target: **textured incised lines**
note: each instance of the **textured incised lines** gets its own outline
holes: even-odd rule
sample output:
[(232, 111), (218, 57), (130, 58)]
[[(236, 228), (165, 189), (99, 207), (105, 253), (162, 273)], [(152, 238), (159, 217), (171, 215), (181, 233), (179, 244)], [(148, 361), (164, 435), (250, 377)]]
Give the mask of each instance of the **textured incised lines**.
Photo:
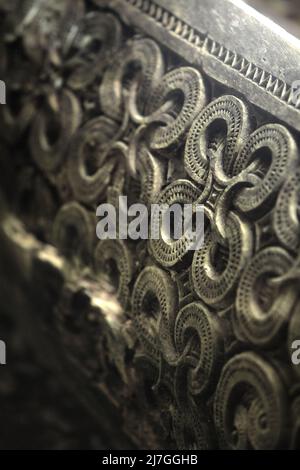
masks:
[(292, 436), (290, 446), (289, 448), (292, 450), (299, 448), (299, 443), (300, 421), (300, 398), (299, 393), (294, 399), (291, 408), (291, 414), (293, 423), (292, 428)]
[[(299, 300), (292, 312), (291, 318), (288, 329), (288, 336), (287, 338), (286, 349), (289, 355), (294, 341), (299, 341), (300, 335), (300, 307)], [(295, 376), (299, 379), (300, 375), (300, 371), (299, 364), (294, 364), (294, 360), (293, 363), (293, 369)], [(298, 414), (298, 418), (299, 420), (299, 416)]]
[(128, 306), (130, 290), (129, 289), (129, 284), (132, 278), (134, 269), (133, 256), (123, 240), (101, 240), (96, 247), (94, 255), (95, 268), (99, 276), (106, 276), (109, 285), (113, 286), (118, 299), (122, 306), (126, 309)]
[(286, 396), (280, 376), (274, 368), (254, 352), (245, 352), (234, 357), (227, 363), (222, 372), (215, 396), (214, 411), (214, 419), (222, 448), (243, 449), (251, 448), (258, 449), (271, 449), (276, 448), (283, 438), (286, 419)]
[(200, 33), (186, 23), (169, 12), (164, 8), (158, 5), (152, 0), (125, 0), (125, 1), (138, 8), (158, 23), (171, 32), (179, 36), (183, 39), (197, 47), (202, 47), (205, 37)]
[(300, 170), (298, 167), (286, 180), (279, 194), (276, 204), (273, 223), (275, 232), (279, 240), (286, 248), (290, 249), (297, 250), (299, 243), (300, 228), (299, 225), (299, 214), (298, 212), (300, 204)]
[(246, 268), (241, 277), (237, 291), (236, 306), (237, 335), (241, 335), (248, 341), (257, 345), (264, 345), (269, 344), (276, 339), (276, 336), (284, 324), (286, 324), (297, 297), (297, 293), (293, 286), (287, 285), (272, 286), (271, 280), (285, 273), (291, 268), (293, 260), (282, 248), (276, 247), (268, 247), (256, 254)]
[[(117, 196), (127, 192), (133, 202), (180, 204), (204, 204), (207, 222), (204, 247), (188, 257), (186, 237), (167, 242), (163, 237), (149, 242), (148, 252), (150, 265), (134, 273), (132, 252), (126, 242), (105, 240), (99, 243), (94, 254), (95, 275), (102, 279), (105, 271), (120, 301), (131, 317), (142, 353), (157, 366), (159, 378), (155, 386), (157, 397), (163, 384), (168, 384), (169, 401), (162, 404), (173, 416), (173, 429), (179, 448), (208, 448), (212, 446), (211, 429), (203, 423), (201, 407), (195, 405), (195, 398), (203, 404), (212, 395), (215, 403), (214, 420), (221, 446), (236, 448), (275, 448), (282, 440), (281, 431), (285, 406), (283, 387), (276, 373), (267, 362), (249, 352), (233, 357), (221, 372), (225, 360), (224, 345), (228, 331), (223, 329), (218, 311), (230, 307), (234, 341), (267, 348), (274, 346), (280, 333), (288, 322), (298, 294), (290, 283), (272, 285), (272, 280), (284, 275), (291, 266), (291, 258), (283, 249), (275, 246), (265, 248), (252, 257), (260, 242), (254, 230), (254, 223), (274, 207), (273, 224), (278, 240), (289, 249), (297, 246), (295, 178), (285, 182), (285, 177), (296, 165), (298, 157), (295, 141), (287, 129), (278, 124), (266, 124), (255, 130), (248, 105), (234, 95), (222, 95), (207, 105), (208, 89), (200, 72), (190, 67), (181, 67), (165, 72), (161, 51), (153, 41), (139, 38), (127, 42), (116, 65), (107, 67), (100, 88), (100, 105), (104, 115), (87, 121), (73, 136), (68, 154), (68, 175), (75, 198), (84, 203), (93, 204), (106, 195), (108, 201), (116, 203)], [(288, 246), (283, 225), (283, 206), (293, 199), (293, 212), (287, 219), (294, 222), (293, 245)], [(56, 229), (56, 243), (72, 259), (67, 236), (69, 229)], [(175, 178), (168, 179), (168, 159), (179, 162), (182, 169)], [(68, 216), (69, 224), (84, 230), (82, 208), (76, 207), (79, 216)], [(271, 408), (264, 395), (265, 387), (271, 397)], [(151, 255), (166, 271), (152, 264)], [(262, 276), (270, 278), (270, 285), (261, 281)], [(161, 219), (156, 228), (161, 235)], [(127, 75), (132, 64), (134, 73)], [(134, 283), (130, 305), (131, 283)], [(59, 214), (55, 226), (60, 227)], [(234, 415), (227, 415), (231, 406)], [(186, 272), (181, 280), (182, 268)], [(82, 236), (88, 240), (87, 232)]]
[[(155, 223), (153, 227), (155, 233), (160, 234), (159, 239), (151, 239), (149, 242), (151, 252), (158, 263), (165, 267), (170, 267), (174, 266), (179, 262), (187, 255), (190, 242), (188, 237), (185, 233), (178, 239), (172, 239), (168, 241), (162, 237), (162, 223), (161, 216), (156, 212), (159, 210), (157, 206), (153, 211), (154, 218), (153, 219)], [(155, 202), (160, 206), (167, 203), (170, 207), (174, 204), (184, 205), (185, 204), (192, 204), (200, 197), (200, 192), (195, 185), (188, 180), (178, 180), (166, 187)]]
[[(116, 358), (125, 341), (128, 347), (122, 359), (128, 371), (134, 378), (130, 392), (137, 386), (144, 390), (145, 407), (158, 414), (166, 436), (179, 447), (186, 449), (215, 447), (214, 426), (221, 447), (242, 448), (271, 448), (285, 445), (286, 416), (290, 413), (285, 400), (299, 379), (299, 369), (286, 365), (290, 344), (299, 330), (299, 306), (296, 279), (300, 272), (295, 257), (299, 248), (299, 159), (295, 136), (282, 124), (267, 121), (268, 116), (233, 93), (230, 82), (221, 87), (199, 69), (192, 67), (151, 39), (143, 37), (108, 11), (91, 12), (91, 1), (87, 14), (78, 11), (68, 20), (58, 4), (58, 24), (54, 26), (60, 45), (54, 43), (43, 74), (43, 85), (32, 96), (26, 87), (24, 103), (29, 96), (35, 113), (20, 112), (11, 126), (11, 136), (23, 136), (18, 145), (24, 145), (25, 129), (29, 123), (29, 146), (32, 162), (23, 183), (50, 208), (46, 226), (52, 228), (52, 242), (67, 259), (66, 268), (72, 278), (113, 293), (122, 307), (120, 341), (116, 348), (107, 343), (101, 360), (107, 369)], [(154, 240), (103, 240), (95, 244), (95, 208), (99, 203), (110, 202), (118, 209), (119, 195), (128, 196), (128, 203), (204, 204), (205, 218), (204, 247), (188, 252), (186, 237)], [(189, 26), (150, 0), (127, 0), (169, 31), (200, 50), (218, 60), (288, 104), (289, 96), (285, 85)], [(41, 64), (41, 52), (50, 43), (39, 26), (41, 45), (28, 49), (36, 25), (24, 29), (23, 42), (29, 52), (28, 64)], [(31, 211), (28, 218), (23, 214), (23, 221), (38, 234), (44, 220), (33, 223), (37, 215)], [(89, 325), (100, 357), (101, 331)], [(132, 402), (126, 399), (121, 405), (129, 416)], [(35, 173), (40, 185), (47, 184), (45, 194), (36, 189)], [(95, 376), (87, 361), (87, 371), (94, 380), (106, 380)], [(78, 338), (87, 333), (80, 323)], [(157, 232), (162, 235), (162, 223), (158, 218)], [(284, 361), (284, 373), (280, 371), (280, 361)], [(20, 185), (19, 198), (25, 193)], [(298, 432), (296, 422), (292, 432)]]
[(165, 182), (165, 178), (166, 170), (164, 162), (153, 156), (147, 148), (144, 145), (139, 151), (137, 167), (137, 172), (140, 178), (141, 182), (141, 191), (139, 197), (140, 201), (146, 203), (146, 204), (153, 203), (160, 192)]
[(86, 263), (90, 261), (93, 243), (95, 237), (94, 233), (93, 216), (86, 209), (76, 202), (70, 202), (61, 207), (54, 221), (52, 237), (54, 243), (67, 258)]
[(286, 173), (296, 164), (298, 157), (297, 147), (294, 139), (286, 128), (277, 124), (268, 124), (260, 127), (249, 136), (250, 129), (249, 116), (246, 106), (237, 98), (230, 96), (222, 96), (208, 105), (199, 115), (194, 122), (189, 132), (185, 149), (185, 169), (192, 179), (201, 184), (206, 184), (209, 168), (217, 183), (222, 186), (230, 186), (234, 187), (243, 183), (250, 187), (236, 189), (237, 195), (234, 205), (243, 212), (265, 211), (269, 210), (268, 200), (279, 190), (283, 183)]
[(114, 121), (106, 117), (102, 116), (88, 121), (76, 134), (72, 140), (70, 147), (68, 163), (68, 175), (75, 197), (80, 201), (89, 203), (96, 202), (105, 191), (110, 182), (110, 176), (113, 170), (123, 157), (118, 149), (112, 149), (112, 144), (118, 130), (118, 127)]
[(103, 112), (114, 119), (121, 120), (124, 110), (124, 96), (125, 86), (129, 90), (135, 75), (135, 82), (138, 78), (136, 94), (137, 110), (142, 114), (146, 98), (151, 94), (151, 90), (159, 83), (164, 71), (164, 65), (162, 55), (160, 49), (156, 43), (149, 39), (133, 39), (122, 49), (118, 53), (113, 64), (107, 70), (104, 76), (100, 89), (100, 99)]
[(220, 306), (224, 304), (232, 293), (247, 262), (251, 258), (253, 247), (253, 238), (251, 226), (232, 211), (231, 210), (226, 222), (226, 238), (224, 243), (219, 243), (214, 238), (214, 231), (209, 227), (205, 233), (204, 247), (194, 253), (191, 271), (194, 290), (200, 298), (210, 305), (216, 305)]

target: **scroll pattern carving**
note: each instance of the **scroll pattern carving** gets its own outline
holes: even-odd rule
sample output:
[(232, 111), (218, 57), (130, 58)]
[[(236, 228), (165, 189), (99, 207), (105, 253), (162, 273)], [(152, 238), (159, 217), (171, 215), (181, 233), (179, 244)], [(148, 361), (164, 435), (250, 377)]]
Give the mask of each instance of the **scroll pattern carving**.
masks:
[[(179, 448), (209, 448), (213, 447), (267, 449), (286, 445), (292, 437), (285, 434), (289, 417), (288, 387), (299, 379), (299, 373), (286, 365), (286, 355), (281, 350), (286, 348), (291, 322), (299, 325), (298, 291), (294, 276), (288, 276), (299, 248), (299, 156), (296, 137), (281, 123), (260, 121), (258, 110), (239, 97), (220, 90), (200, 69), (192, 68), (164, 50), (152, 39), (135, 34), (114, 15), (106, 10), (89, 11), (82, 0), (75, 9), (68, 1), (51, 2), (37, 10), (32, 10), (37, 2), (25, 2), (19, 16), (7, 13), (7, 40), (2, 47), (13, 50), (15, 41), (22, 37), (25, 64), (43, 73), (43, 82), (29, 75), (30, 90), (24, 90), (24, 82), (16, 80), (23, 93), (16, 114), (13, 109), (1, 110), (3, 120), (8, 111), (14, 116), (7, 127), (23, 142), (28, 134), (27, 159), (55, 195), (57, 209), (52, 228), (52, 241), (78, 270), (86, 270), (96, 284), (105, 273), (124, 310), (124, 337), (133, 358), (128, 366), (134, 368), (148, 394), (149, 406), (160, 406), (166, 440)], [(123, 194), (133, 202), (202, 203), (205, 209), (205, 240), (203, 248), (193, 253), (187, 251), (184, 237), (168, 245), (162, 238), (145, 243), (121, 240), (95, 242), (95, 207), (102, 202), (114, 202)], [(143, 1), (140, 7), (182, 35), (201, 48), (204, 38), (177, 21), (170, 26), (171, 18), (159, 14), (153, 1)], [(5, 70), (8, 84), (15, 85), (12, 67), (7, 63)], [(27, 113), (29, 97), (34, 104), (35, 112)], [(38, 41), (32, 46), (33, 31)], [(46, 17), (52, 20), (49, 32)], [(116, 367), (124, 373), (119, 362)]]

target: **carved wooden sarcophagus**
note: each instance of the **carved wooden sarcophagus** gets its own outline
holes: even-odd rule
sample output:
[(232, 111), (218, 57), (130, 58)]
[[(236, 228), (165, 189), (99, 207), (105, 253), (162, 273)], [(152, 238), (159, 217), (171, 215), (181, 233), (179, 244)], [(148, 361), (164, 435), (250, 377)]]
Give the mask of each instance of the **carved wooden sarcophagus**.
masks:
[[(33, 1), (2, 2), (0, 74), (6, 85), (6, 104), (0, 106), (2, 206), (1, 211), (1, 297), (28, 332), (38, 352), (68, 379), (102, 425), (103, 395), (110, 401), (121, 427), (137, 448), (164, 449), (260, 449), (297, 448), (300, 444), (300, 371), (298, 351), (300, 347), (299, 260), (300, 225), (299, 220), (300, 42), (248, 7), (236, 1), (200, 0), (57, 0)], [(191, 207), (193, 222), (198, 205), (203, 209), (203, 239), (200, 248), (191, 250), (186, 232), (175, 238), (176, 220), (170, 236), (165, 238), (162, 217), (156, 219), (157, 237), (128, 237), (120, 229), (123, 195), (128, 205), (141, 204), (149, 210), (156, 205)], [(116, 209), (115, 237), (100, 237), (97, 229), (100, 211), (112, 206)], [(140, 216), (139, 225), (149, 222), (148, 215)]]

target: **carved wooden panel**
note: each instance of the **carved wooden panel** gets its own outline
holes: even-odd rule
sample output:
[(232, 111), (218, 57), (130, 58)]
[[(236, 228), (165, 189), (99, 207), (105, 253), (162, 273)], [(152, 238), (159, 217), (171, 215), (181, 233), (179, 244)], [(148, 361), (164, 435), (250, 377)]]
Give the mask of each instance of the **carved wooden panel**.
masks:
[[(300, 101), (295, 99), (293, 83), (299, 73), (300, 44), (268, 25), (263, 30), (261, 18), (231, 3), (214, 11), (215, 2), (131, 0), (59, 1), (16, 1), (17, 7), (5, 12), (0, 69), (8, 88), (8, 105), (0, 106), (3, 174), (13, 176), (3, 182), (11, 207), (37, 241), (23, 233), (22, 251), (30, 254), (31, 263), (29, 284), (44, 305), (45, 316), (32, 319), (80, 372), (83, 380), (96, 394), (105, 393), (122, 415), (126, 431), (140, 447), (191, 449), (231, 448), (240, 449), (296, 448), (299, 444), (299, 366), (291, 363), (291, 343), (300, 337), (299, 306), (300, 172), (299, 159)], [(168, 244), (161, 235), (158, 240), (96, 240), (96, 207), (103, 202), (117, 203), (119, 195), (127, 195), (130, 202), (205, 205), (205, 245), (194, 253), (188, 250), (185, 236)], [(237, 36), (239, 26), (233, 20), (241, 14), (245, 24), (242, 37)], [(223, 17), (232, 28), (231, 34), (217, 25)], [(263, 51), (253, 50), (253, 31)], [(276, 40), (284, 52), (276, 57)], [(52, 251), (48, 245), (54, 245), (59, 252)]]

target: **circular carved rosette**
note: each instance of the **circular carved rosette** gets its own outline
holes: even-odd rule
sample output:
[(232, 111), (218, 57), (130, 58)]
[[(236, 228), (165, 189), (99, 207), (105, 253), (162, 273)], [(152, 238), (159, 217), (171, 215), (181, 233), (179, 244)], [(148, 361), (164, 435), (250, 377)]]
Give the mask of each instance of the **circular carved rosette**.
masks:
[(206, 87), (202, 75), (195, 69), (188, 67), (181, 67), (168, 72), (152, 92), (147, 100), (146, 113), (150, 115), (155, 113), (169, 101), (169, 106), (162, 115), (157, 117), (157, 123), (161, 119), (164, 125), (158, 126), (154, 130), (151, 136), (151, 149), (157, 151), (163, 151), (170, 150), (180, 145), (195, 117), (206, 103)]
[[(184, 215), (184, 204), (194, 204), (191, 215), (195, 215), (196, 207), (194, 203), (199, 197), (201, 193), (194, 184), (187, 180), (177, 180), (165, 188), (155, 202), (155, 206), (152, 206), (152, 237), (149, 242), (149, 246), (151, 253), (159, 264), (165, 267), (174, 267), (184, 259), (190, 253), (194, 253), (190, 250), (191, 244), (191, 238), (188, 232), (182, 224)], [(172, 212), (172, 206), (175, 211), (175, 204), (180, 212), (180, 217), (176, 221), (176, 211), (173, 217), (174, 222), (173, 227), (171, 218)], [(170, 222), (169, 233), (165, 233), (165, 229), (164, 218), (170, 218)], [(167, 211), (163, 214), (161, 210), (165, 206)], [(189, 224), (192, 225), (192, 219)], [(199, 230), (204, 229), (201, 226)]]
[(111, 61), (111, 57), (116, 54), (122, 43), (122, 29), (121, 24), (116, 17), (108, 13), (89, 12), (88, 14), (81, 18), (76, 27), (76, 34), (73, 33), (63, 46), (63, 51), (66, 58), (66, 63), (64, 63), (64, 67), (67, 73), (67, 85), (74, 90), (83, 91), (96, 80), (100, 80), (107, 66)]
[(246, 264), (252, 255), (253, 247), (253, 238), (251, 226), (243, 220), (235, 213), (232, 210), (227, 217), (226, 226), (226, 238), (224, 242), (219, 242), (215, 239), (213, 229), (209, 228), (205, 233), (203, 247), (194, 253), (191, 271), (194, 290), (200, 299), (213, 306), (221, 306), (227, 303), (234, 291)]
[(217, 181), (223, 183), (229, 179), (232, 166), (241, 146), (243, 145), (249, 134), (251, 126), (250, 125), (249, 112), (245, 104), (239, 99), (234, 96), (229, 95), (225, 95), (213, 101), (203, 109), (194, 121), (188, 134), (185, 149), (184, 159), (186, 171), (193, 180), (201, 184), (205, 184), (208, 176), (209, 168), (213, 169)]
[(194, 302), (184, 307), (178, 314), (175, 325), (175, 342), (178, 359), (176, 378), (177, 397), (184, 391), (191, 393), (193, 395), (199, 396), (213, 390), (216, 385), (220, 368), (222, 363), (224, 347), (220, 324), (218, 318), (203, 305), (199, 302)]
[(100, 102), (103, 112), (108, 116), (116, 120), (122, 120), (126, 104), (125, 95), (135, 85), (136, 105), (138, 111), (143, 115), (146, 98), (151, 94), (152, 90), (159, 82), (164, 72), (164, 65), (162, 55), (160, 49), (155, 42), (150, 39), (134, 39), (129, 41), (123, 49), (117, 54), (113, 63), (107, 70), (104, 75), (100, 89)]
[(161, 350), (166, 359), (172, 363), (176, 358), (176, 354), (174, 340), (174, 328), (178, 302), (176, 286), (166, 272), (154, 266), (150, 266), (145, 268), (139, 275), (134, 286), (132, 297), (132, 309), (133, 319), (141, 340), (143, 346), (147, 349), (147, 345), (151, 346), (152, 350), (161, 348)]
[(293, 261), (291, 257), (284, 249), (277, 247), (268, 247), (263, 250), (258, 252), (251, 260), (242, 274), (237, 291), (235, 326), (237, 336), (242, 338), (256, 345), (263, 346), (273, 344), (282, 328), (287, 322), (293, 307), (297, 298), (297, 292), (291, 283), (276, 284), (272, 284), (272, 280), (286, 273), (291, 267)]
[(59, 251), (69, 259), (76, 262), (89, 263), (92, 253), (92, 249), (95, 238), (95, 231), (92, 214), (87, 211), (86, 209), (76, 202), (70, 202), (61, 207), (57, 214), (53, 224), (52, 237), (54, 245), (59, 249)]
[(214, 419), (219, 438), (220, 448), (243, 449), (275, 449), (280, 445), (284, 436), (287, 414), (286, 395), (283, 384), (277, 371), (267, 362), (254, 352), (244, 352), (230, 359), (223, 369), (219, 383), (217, 387), (214, 403)]

